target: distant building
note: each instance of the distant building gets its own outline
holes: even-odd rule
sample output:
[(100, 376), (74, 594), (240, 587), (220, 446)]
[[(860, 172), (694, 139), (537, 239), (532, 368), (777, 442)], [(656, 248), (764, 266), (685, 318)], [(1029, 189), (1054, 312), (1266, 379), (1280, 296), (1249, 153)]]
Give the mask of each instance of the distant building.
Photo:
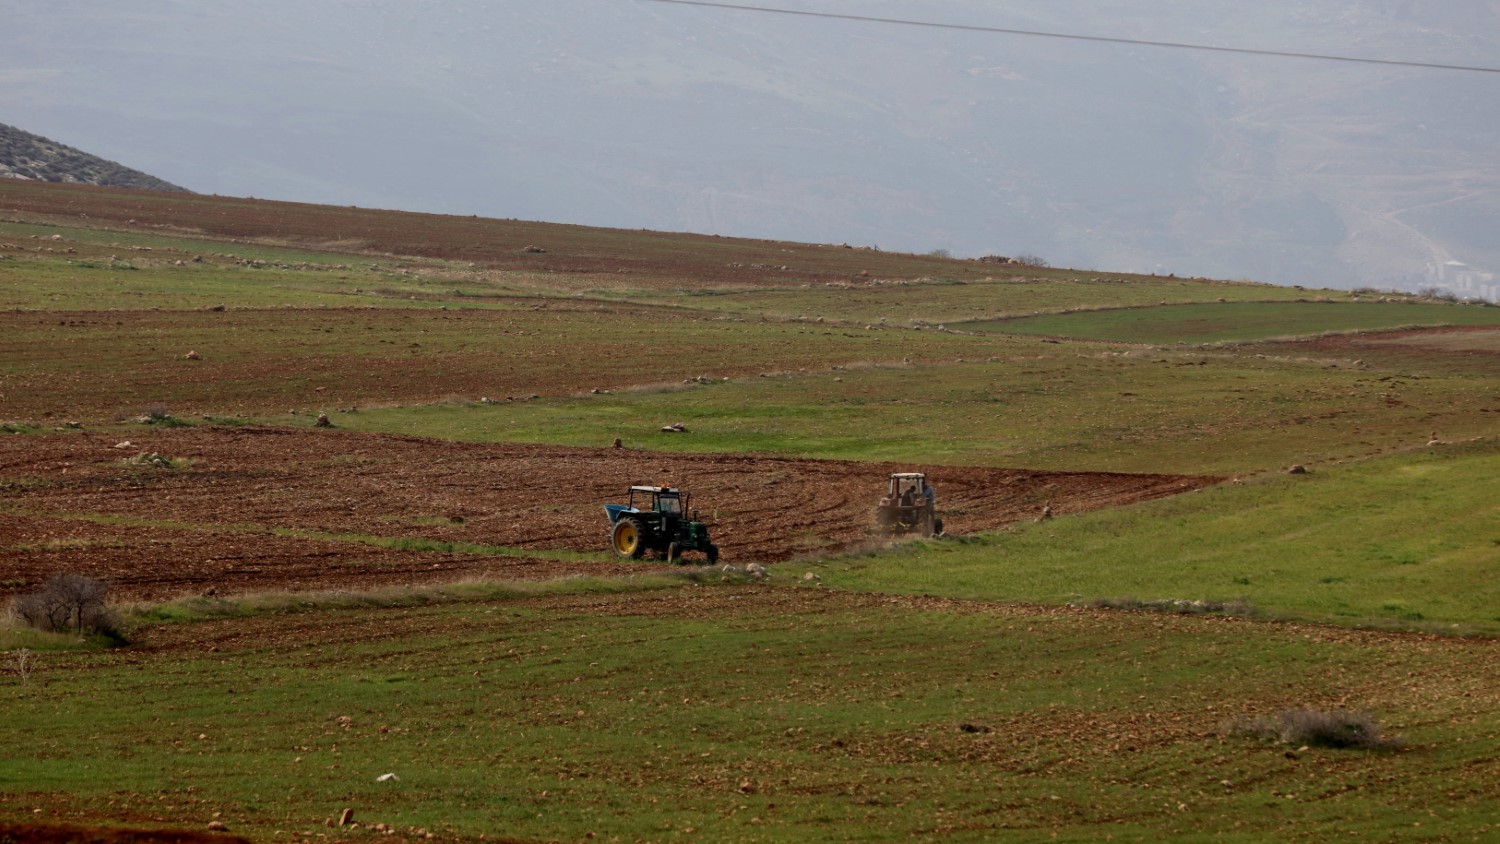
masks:
[(1442, 292), (1447, 292), (1464, 299), (1479, 299), (1491, 302), (1500, 302), (1500, 280), (1495, 273), (1480, 270), (1453, 259), (1429, 267), (1429, 274), (1435, 288)]

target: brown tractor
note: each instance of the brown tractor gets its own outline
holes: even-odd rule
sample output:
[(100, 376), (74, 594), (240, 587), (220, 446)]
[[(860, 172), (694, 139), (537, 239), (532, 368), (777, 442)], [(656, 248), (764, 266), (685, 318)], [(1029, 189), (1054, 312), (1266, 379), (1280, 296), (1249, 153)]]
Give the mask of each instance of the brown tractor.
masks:
[(923, 473), (907, 472), (890, 474), (887, 494), (876, 508), (876, 521), (878, 530), (885, 535), (896, 536), (913, 534), (926, 537), (943, 534), (943, 521), (937, 517), (933, 492)]

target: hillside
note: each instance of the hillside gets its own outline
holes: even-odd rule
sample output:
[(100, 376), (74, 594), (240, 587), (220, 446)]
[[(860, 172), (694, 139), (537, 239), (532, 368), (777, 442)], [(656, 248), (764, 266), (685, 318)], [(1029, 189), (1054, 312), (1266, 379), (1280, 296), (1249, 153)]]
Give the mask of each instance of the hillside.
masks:
[(101, 186), (134, 188), (170, 192), (187, 192), (186, 189), (141, 172), (5, 124), (0, 124), (0, 177), (52, 182), (88, 184)]
[[(1037, 254), (1059, 265), (1347, 288), (1440, 286), (1492, 298), (1500, 256), (1491, 233), (1500, 214), (1493, 75), (1167, 50), (639, 3), (471, 4), (380, 0), (334, 5), (268, 0), (248, 15), (243, 4), (162, 0), (146, 10), (133, 5), (21, 4), (0, 36), (0, 75), (19, 82), (0, 90), (0, 114), (210, 193), (363, 206), (781, 239), (844, 241), (915, 252)], [(822, 0), (820, 11), (1041, 31), (1422, 61), (1500, 66), (1500, 15), (1495, 4), (1360, 0), (1351, 3), (1027, 0), (1000, 4), (963, 0), (917, 4), (880, 0)]]
[[(596, 228), (0, 179), (0, 713), (0, 840), (357, 841), (692, 841), (1491, 841), (1500, 825), (1500, 672), (1500, 594), (1494, 478), (1500, 471), (1500, 309), (1420, 297), (993, 263), (844, 246)], [(609, 530), (605, 509), (633, 485), (675, 486), (723, 556), (624, 547)], [(874, 511), (892, 471), (921, 471), (933, 480), (945, 533), (929, 538), (880, 530)]]

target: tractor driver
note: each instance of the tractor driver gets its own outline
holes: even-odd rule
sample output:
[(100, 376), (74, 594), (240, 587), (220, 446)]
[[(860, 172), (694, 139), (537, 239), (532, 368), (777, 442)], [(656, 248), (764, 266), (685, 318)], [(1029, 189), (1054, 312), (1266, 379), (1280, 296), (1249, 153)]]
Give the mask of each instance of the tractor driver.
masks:
[(907, 487), (901, 494), (899, 500), (901, 507), (910, 507), (915, 505), (916, 487), (913, 485)]

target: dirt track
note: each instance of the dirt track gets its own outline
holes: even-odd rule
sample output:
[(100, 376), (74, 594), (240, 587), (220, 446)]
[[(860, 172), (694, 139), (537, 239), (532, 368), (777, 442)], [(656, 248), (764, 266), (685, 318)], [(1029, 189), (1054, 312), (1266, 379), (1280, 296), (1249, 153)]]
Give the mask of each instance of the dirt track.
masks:
[[(146, 431), (122, 448), (119, 437), (95, 434), (0, 437), (0, 594), (17, 592), (55, 572), (72, 571), (110, 578), (124, 596), (156, 598), (196, 592), (363, 587), (448, 580), (471, 576), (525, 579), (656, 570), (660, 563), (620, 561), (605, 554), (606, 522), (600, 505), (620, 499), (629, 484), (669, 484), (690, 490), (727, 562), (780, 561), (807, 554), (846, 550), (872, 541), (872, 509), (889, 471), (926, 468), (933, 478), (949, 532), (972, 533), (1035, 517), (1045, 503), (1058, 515), (1158, 498), (1210, 485), (1214, 478), (898, 465), (731, 455), (676, 455), (630, 450), (455, 443), (399, 436), (249, 427), (204, 428)], [(372, 537), (463, 543), (524, 549), (518, 556), (387, 547), (367, 540)], [(176, 469), (129, 465), (125, 459), (150, 451), (187, 463)], [(584, 560), (551, 558), (560, 550), (597, 553)]]

